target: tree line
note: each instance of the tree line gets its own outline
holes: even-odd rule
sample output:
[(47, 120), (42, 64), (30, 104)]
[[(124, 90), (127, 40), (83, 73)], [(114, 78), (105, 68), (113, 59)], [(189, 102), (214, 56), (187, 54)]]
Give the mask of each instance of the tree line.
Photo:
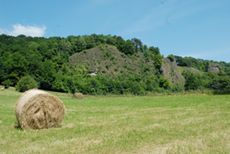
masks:
[[(169, 91), (171, 92), (187, 90), (195, 90), (205, 88), (214, 90), (218, 92), (229, 92), (230, 74), (229, 63), (221, 62), (217, 62), (221, 67), (222, 72), (216, 74), (208, 73), (206, 68), (210, 61), (201, 60), (193, 58), (185, 58), (177, 56), (173, 56), (177, 61), (178, 65), (184, 67), (194, 67), (205, 73), (203, 75), (199, 75), (189, 72), (184, 72), (183, 75), (186, 81), (184, 88), (179, 90), (174, 87), (166, 80), (162, 74), (161, 68), (163, 59), (164, 58), (157, 47), (149, 47), (136, 38), (126, 40), (119, 36), (105, 35), (101, 35), (91, 34), (93, 35), (75, 36), (69, 36), (65, 38), (59, 37), (52, 37), (48, 38), (38, 37), (27, 37), (23, 35), (20, 35), (16, 37), (4, 35), (0, 35), (0, 84), (4, 85), (5, 87), (14, 86), (20, 91), (33, 87), (37, 87), (41, 89), (73, 93), (77, 91), (87, 94), (109, 94), (107, 93), (120, 94), (131, 93), (137, 95), (141, 95), (150, 92), (162, 92)], [(145, 68), (144, 67), (142, 72), (138, 74), (119, 75), (114, 77), (103, 74), (99, 74), (94, 77), (90, 76), (87, 69), (83, 67), (77, 67), (69, 63), (69, 57), (75, 53), (96, 47), (96, 46), (107, 44), (115, 46), (119, 51), (127, 55), (136, 55), (138, 52), (143, 54), (146, 62), (150, 62), (154, 64), (154, 71), (149, 71), (153, 69)]]

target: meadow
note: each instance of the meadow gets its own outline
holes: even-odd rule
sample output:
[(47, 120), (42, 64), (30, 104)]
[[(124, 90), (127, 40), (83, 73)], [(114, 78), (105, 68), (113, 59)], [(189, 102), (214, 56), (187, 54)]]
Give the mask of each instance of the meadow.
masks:
[(61, 127), (41, 130), (22, 130), (14, 128), (15, 122), (15, 107), (17, 99), (22, 94), (12, 90), (4, 90), (0, 91), (0, 153), (56, 153), (93, 153), (104, 154), (115, 153), (119, 154), (138, 153), (167, 153), (171, 154), (202, 153), (208, 154), (213, 153), (230, 153), (230, 95), (216, 95), (194, 94), (178, 95), (156, 96), (88, 96), (81, 100), (72, 98), (70, 94), (52, 93), (59, 97), (64, 102), (66, 109), (66, 115)]

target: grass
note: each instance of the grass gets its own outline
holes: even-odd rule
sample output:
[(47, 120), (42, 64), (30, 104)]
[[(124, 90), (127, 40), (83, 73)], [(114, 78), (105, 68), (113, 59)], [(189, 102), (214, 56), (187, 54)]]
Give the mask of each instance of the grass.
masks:
[(183, 154), (190, 153), (230, 153), (230, 95), (186, 95), (164, 96), (96, 96), (98, 97), (89, 96), (81, 100), (74, 99), (67, 95), (56, 93), (64, 102), (66, 107), (66, 115), (61, 128), (56, 128), (41, 130), (35, 130), (23, 131), (14, 128), (15, 118), (14, 112), (16, 101), (21, 94), (11, 90), (0, 91), (0, 153), (82, 153), (98, 153), (102, 154), (115, 153), (179, 153)]

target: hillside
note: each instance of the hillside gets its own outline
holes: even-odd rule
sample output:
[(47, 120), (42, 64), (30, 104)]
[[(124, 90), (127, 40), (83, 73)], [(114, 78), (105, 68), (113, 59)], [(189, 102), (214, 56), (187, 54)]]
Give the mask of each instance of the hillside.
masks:
[(217, 93), (230, 93), (230, 63), (207, 60), (197, 59), (190, 57), (182, 57), (174, 55), (170, 55), (167, 57), (163, 57), (160, 52), (159, 48), (145, 45), (139, 39), (135, 38), (126, 40), (119, 36), (105, 35), (101, 35), (91, 34), (93, 35), (71, 36), (65, 38), (57, 37), (44, 38), (38, 37), (27, 37), (22, 35), (15, 37), (4, 35), (0, 35), (0, 84), (6, 87), (23, 85), (24, 83), (30, 84), (27, 79), (33, 80), (33, 85), (40, 89), (64, 92), (81, 92), (85, 94), (130, 94), (141, 95), (149, 93), (173, 92), (177, 92), (195, 90), (204, 90), (208, 89)]
[(90, 73), (104, 74), (107, 75), (111, 76), (115, 76), (123, 74), (140, 74), (144, 72), (144, 68), (148, 68), (151, 70), (148, 70), (154, 74), (155, 72), (155, 68), (154, 63), (148, 62), (145, 58), (143, 53), (137, 53), (134, 55), (127, 55), (119, 51), (115, 46), (109, 45), (102, 45), (87, 50), (81, 51), (83, 52), (73, 54), (70, 58), (69, 60), (72, 65), (85, 67), (88, 71)]

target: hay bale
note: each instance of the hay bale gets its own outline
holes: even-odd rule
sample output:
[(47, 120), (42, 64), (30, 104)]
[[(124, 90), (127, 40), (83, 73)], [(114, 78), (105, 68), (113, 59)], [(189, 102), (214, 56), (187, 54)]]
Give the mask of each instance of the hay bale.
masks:
[(85, 96), (81, 93), (77, 92), (78, 93), (74, 93), (73, 97), (77, 99), (83, 99), (84, 97)]
[(47, 92), (35, 89), (33, 89), (25, 92), (19, 99), (16, 106), (16, 116), (18, 124), (18, 128), (19, 127), (23, 129), (41, 129), (55, 127), (61, 126), (60, 125), (64, 117), (65, 110), (64, 106), (62, 102), (59, 98), (48, 93)]

